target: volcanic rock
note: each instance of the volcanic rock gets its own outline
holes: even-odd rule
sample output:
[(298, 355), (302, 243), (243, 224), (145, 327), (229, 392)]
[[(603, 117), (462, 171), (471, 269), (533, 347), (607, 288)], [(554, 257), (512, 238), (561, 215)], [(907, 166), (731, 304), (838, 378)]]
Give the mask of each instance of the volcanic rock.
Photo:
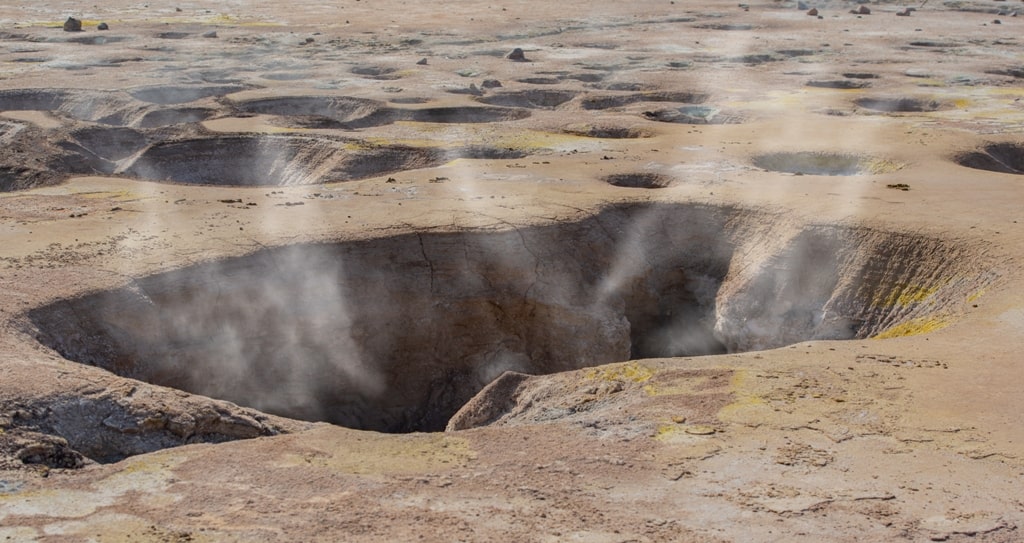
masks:
[(82, 25), (81, 21), (70, 16), (63, 25), (63, 30), (66, 32), (77, 32), (82, 31)]
[(506, 55), (506, 59), (519, 62), (527, 62), (523, 49), (517, 47), (510, 52)]

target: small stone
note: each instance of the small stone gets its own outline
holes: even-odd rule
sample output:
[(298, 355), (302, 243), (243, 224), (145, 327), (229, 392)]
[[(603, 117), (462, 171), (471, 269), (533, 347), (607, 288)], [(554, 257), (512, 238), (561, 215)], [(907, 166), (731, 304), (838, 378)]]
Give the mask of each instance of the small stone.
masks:
[(109, 29), (108, 23), (102, 22), (98, 24), (97, 29), (97, 30), (102, 31), (110, 30)]
[(871, 14), (871, 11), (867, 6), (861, 5), (858, 10), (857, 9), (858, 14), (864, 15), (868, 15)]
[(209, 31), (201, 35), (203, 36), (201, 37), (210, 39), (214, 38), (218, 38), (218, 35), (216, 31)]
[(511, 52), (506, 55), (506, 59), (519, 62), (523, 62), (527, 61), (524, 51), (520, 48), (516, 47)]
[(996, 19), (992, 21), (992, 24), (1000, 25), (1001, 23), (1002, 25), (1001, 21), (1002, 20)]
[(427, 65), (428, 63), (428, 59), (425, 57), (421, 59), (415, 64), (420, 65)]
[(481, 82), (481, 87), (487, 89), (498, 88), (502, 87), (502, 83), (500, 81), (493, 79), (488, 79)]
[(77, 32), (82, 31), (82, 23), (80, 20), (70, 17), (63, 23), (63, 30), (66, 32)]
[(907, 8), (902, 11), (896, 13), (897, 16), (910, 16), (911, 11), (910, 8)]
[(806, 12), (806, 15), (811, 16), (818, 16), (819, 12), (816, 8), (812, 8)]

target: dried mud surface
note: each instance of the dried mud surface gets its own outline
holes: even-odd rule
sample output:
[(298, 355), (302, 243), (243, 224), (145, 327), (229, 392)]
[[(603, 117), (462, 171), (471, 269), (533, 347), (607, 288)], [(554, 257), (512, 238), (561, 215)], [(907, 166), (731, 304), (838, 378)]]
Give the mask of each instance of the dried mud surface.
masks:
[[(911, 11), (895, 2), (811, 1), (818, 17), (791, 1), (621, 3), (460, 2), (456, 5), (378, 1), (145, 5), (117, 0), (78, 9), (47, 1), (0, 7), (0, 540), (21, 541), (1018, 541), (1024, 538), (1024, 368), (1023, 181), (1024, 121), (1022, 2), (1007, 1), (928, 2)], [(69, 15), (83, 20), (80, 33), (61, 29)]]

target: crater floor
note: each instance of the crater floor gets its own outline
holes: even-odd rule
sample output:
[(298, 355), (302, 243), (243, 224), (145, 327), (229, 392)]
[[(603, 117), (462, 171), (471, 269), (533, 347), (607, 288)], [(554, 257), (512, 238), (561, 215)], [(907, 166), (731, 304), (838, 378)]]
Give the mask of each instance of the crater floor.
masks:
[[(116, 0), (72, 13), (53, 1), (0, 7), (0, 486), (0, 539), (15, 541), (1017, 541), (1024, 538), (1024, 369), (1019, 354), (1023, 347), (1024, 44), (1019, 36), (1024, 4), (986, 0), (920, 5), (822, 0), (813, 16), (793, 2), (490, 3), (437, 4), (378, 1), (145, 5)], [(69, 15), (83, 21), (79, 33), (61, 29)]]

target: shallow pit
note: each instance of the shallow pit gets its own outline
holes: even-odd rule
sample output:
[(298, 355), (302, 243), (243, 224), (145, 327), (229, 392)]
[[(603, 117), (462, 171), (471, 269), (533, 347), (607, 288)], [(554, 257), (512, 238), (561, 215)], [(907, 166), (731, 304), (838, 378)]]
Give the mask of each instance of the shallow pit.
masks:
[(782, 226), (777, 217), (725, 206), (631, 204), (614, 206), (584, 220), (501, 231), (414, 232), (375, 239), (281, 247), (132, 280), (125, 288), (59, 301), (29, 312), (32, 332), (43, 343), (70, 360), (95, 365), (124, 376), (231, 401), (271, 413), (365, 429), (393, 432), (442, 430), (450, 416), (483, 387), (507, 370), (540, 375), (635, 358), (702, 355), (772, 348), (812, 339), (849, 339), (915, 331), (908, 323), (948, 321), (963, 310), (969, 296), (993, 281), (991, 267), (962, 248), (920, 236), (830, 225)]
[(766, 170), (800, 175), (845, 176), (885, 173), (900, 170), (904, 165), (894, 161), (855, 154), (820, 152), (779, 152), (754, 157), (752, 162), (755, 166)]
[(663, 174), (648, 172), (640, 172), (638, 173), (630, 173), (614, 174), (606, 176), (602, 179), (607, 183), (614, 186), (630, 188), (659, 189), (669, 187), (674, 179)]
[(1024, 143), (1002, 142), (1004, 143), (991, 143), (975, 151), (961, 153), (954, 158), (955, 162), (965, 167), (995, 172), (1020, 175), (1024, 174)]
[(867, 109), (884, 112), (930, 112), (950, 109), (951, 105), (942, 101), (930, 99), (903, 97), (865, 97), (854, 100), (854, 103), (858, 106)]
[(272, 186), (301, 185), (366, 178), (395, 172), (439, 165), (445, 160), (445, 154), (439, 150), (395, 145), (381, 146), (324, 137), (269, 135), (239, 135), (160, 142), (151, 145), (118, 173), (147, 180), (189, 184), (228, 186)]

